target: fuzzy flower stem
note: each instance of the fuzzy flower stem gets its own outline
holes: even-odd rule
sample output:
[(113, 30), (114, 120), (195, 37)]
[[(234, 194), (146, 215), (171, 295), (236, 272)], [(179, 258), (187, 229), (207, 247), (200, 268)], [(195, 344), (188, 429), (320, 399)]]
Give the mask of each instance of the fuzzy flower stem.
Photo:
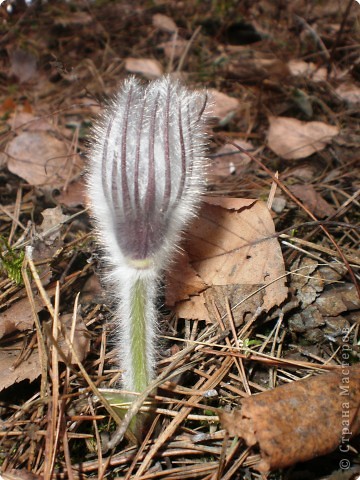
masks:
[(131, 326), (132, 330), (130, 337), (131, 345), (131, 361), (133, 365), (133, 382), (134, 390), (138, 392), (142, 391), (148, 386), (151, 379), (151, 373), (149, 370), (146, 357), (146, 318), (147, 320), (146, 309), (148, 300), (146, 293), (146, 286), (143, 279), (139, 278), (133, 286), (130, 293), (132, 297), (130, 300), (132, 306), (132, 310), (131, 314), (132, 318)]
[(145, 86), (131, 76), (124, 83), (118, 94), (94, 128), (87, 180), (90, 204), (99, 239), (108, 268), (106, 279), (113, 296), (115, 307), (114, 321), (117, 347), (119, 354), (119, 365), (122, 371), (122, 385), (127, 391), (142, 392), (154, 378), (156, 362), (156, 292), (162, 272), (166, 269), (177, 246), (184, 228), (196, 213), (204, 186), (204, 154), (206, 138), (205, 131), (207, 96), (205, 92), (194, 92), (166, 76)]

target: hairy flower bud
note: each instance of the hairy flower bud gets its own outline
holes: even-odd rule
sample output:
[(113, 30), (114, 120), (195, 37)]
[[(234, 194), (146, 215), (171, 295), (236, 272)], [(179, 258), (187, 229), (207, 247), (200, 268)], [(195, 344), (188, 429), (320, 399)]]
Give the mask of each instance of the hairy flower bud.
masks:
[(101, 235), (111, 258), (122, 256), (129, 266), (141, 268), (148, 266), (162, 267), (165, 259), (176, 243), (179, 233), (193, 213), (199, 202), (199, 195), (204, 184), (204, 112), (207, 101), (206, 93), (191, 91), (166, 77), (144, 86), (132, 77), (126, 81), (117, 97), (95, 130), (95, 141), (89, 173), (89, 191), (93, 212)]
[(123, 385), (128, 389), (141, 392), (154, 376), (154, 340), (156, 328), (156, 286), (160, 271), (165, 268), (186, 224), (196, 211), (205, 182), (205, 165), (204, 152), (206, 139), (205, 130), (207, 95), (204, 91), (192, 91), (166, 76), (145, 86), (132, 76), (124, 82), (120, 91), (93, 130), (93, 138), (88, 171), (88, 195), (93, 216), (110, 271), (108, 277), (117, 306), (115, 318), (119, 326), (120, 364), (123, 370)]

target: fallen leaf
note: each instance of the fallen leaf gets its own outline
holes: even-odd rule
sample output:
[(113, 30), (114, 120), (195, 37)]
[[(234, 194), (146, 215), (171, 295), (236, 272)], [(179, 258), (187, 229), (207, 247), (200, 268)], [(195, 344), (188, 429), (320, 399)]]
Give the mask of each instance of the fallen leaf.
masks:
[(161, 64), (157, 60), (145, 58), (135, 58), (129, 57), (125, 59), (125, 67), (127, 71), (134, 73), (142, 74), (146, 78), (151, 80), (159, 77), (163, 75), (163, 69)]
[[(8, 308), (0, 313), (0, 338), (13, 332), (17, 330), (22, 331), (27, 330), (33, 328), (34, 321), (32, 312), (30, 304), (27, 297), (20, 300), (13, 304)], [(43, 309), (42, 301), (36, 296), (34, 296), (35, 305), (37, 313)]]
[(11, 67), (10, 70), (10, 74), (16, 76), (20, 83), (25, 83), (29, 81), (34, 78), (37, 72), (37, 58), (31, 52), (21, 49), (16, 49), (9, 53)]
[(276, 154), (285, 159), (298, 159), (307, 157), (316, 152), (323, 150), (333, 137), (339, 133), (338, 127), (329, 125), (319, 121), (305, 122), (301, 121), (295, 118), (285, 117), (275, 117), (271, 116), (269, 119), (270, 128), (268, 134), (268, 146)]
[(7, 148), (7, 154), (9, 155), (8, 168), (11, 172), (26, 180), (31, 185), (45, 185), (58, 186), (62, 185), (69, 174), (69, 169), (71, 164), (71, 160), (68, 155), (68, 148), (64, 143), (53, 136), (49, 133), (36, 131), (26, 131), (21, 133), (8, 143)]
[(160, 30), (165, 31), (171, 33), (175, 33), (177, 30), (177, 26), (175, 22), (169, 17), (165, 15), (161, 14), (154, 14), (152, 18), (152, 22), (154, 27), (158, 28)]
[(289, 190), (300, 200), (301, 200), (308, 209), (316, 216), (320, 218), (324, 218), (335, 214), (336, 210), (316, 191), (312, 184), (307, 184), (303, 185), (293, 185), (289, 186)]
[(81, 290), (79, 300), (81, 304), (96, 303), (100, 304), (101, 303), (106, 303), (107, 298), (105, 290), (102, 287), (100, 283), (98, 275), (92, 274), (86, 281)]
[(338, 96), (345, 101), (350, 105), (356, 105), (360, 103), (360, 88), (355, 85), (356, 84), (350, 83), (342, 83), (335, 90)]
[[(179, 302), (175, 305), (174, 310), (180, 318), (190, 319), (204, 320), (209, 323), (214, 321), (206, 305), (205, 295), (201, 294), (196, 296), (191, 296), (188, 300)], [(169, 282), (171, 284), (171, 278)]]
[(290, 178), (294, 177), (301, 180), (305, 182), (309, 182), (313, 179), (316, 174), (316, 168), (314, 165), (310, 164), (304, 164), (302, 165), (300, 164), (289, 170), (283, 174), (282, 175), (282, 179)]
[(67, 187), (66, 191), (62, 190), (60, 194), (56, 197), (57, 201), (64, 205), (68, 207), (74, 207), (81, 206), (85, 205), (86, 201), (86, 195), (84, 181), (81, 179), (70, 183)]
[(315, 82), (327, 81), (328, 73), (326, 67), (317, 67), (317, 65), (312, 62), (306, 62), (302, 60), (294, 59), (289, 61), (287, 65), (291, 74), (294, 76), (302, 76), (307, 78), (311, 78)]
[[(43, 221), (41, 225), (37, 227), (37, 232), (38, 234), (33, 243), (33, 260), (36, 261), (52, 258), (58, 249), (62, 247), (63, 243), (62, 234), (63, 224), (68, 218), (68, 216), (63, 214), (60, 206), (56, 206), (58, 207), (46, 209), (41, 213), (43, 217)], [(43, 284), (46, 285), (50, 282), (52, 275), (52, 270), (49, 262), (38, 265), (37, 269)]]
[(191, 295), (195, 295), (204, 290), (207, 286), (202, 280), (190, 264), (188, 256), (186, 252), (181, 252), (174, 261), (176, 268), (171, 269), (168, 274), (168, 278), (171, 286), (166, 288), (166, 304), (169, 306), (173, 306), (179, 298), (184, 299), (188, 299)]
[[(199, 295), (191, 296), (190, 300), (185, 300), (181, 292), (186, 289), (175, 288), (170, 282), (169, 288), (173, 288), (173, 301), (178, 302), (175, 307), (177, 314), (184, 318), (199, 318), (215, 321), (213, 312), (207, 308), (207, 315), (201, 317), (205, 312), (204, 305), (211, 304), (211, 299), (216, 299), (216, 303), (221, 315), (226, 315), (226, 297), (233, 308), (234, 320), (237, 325), (242, 323), (246, 314), (255, 312), (257, 308), (267, 311), (275, 305), (280, 305), (287, 296), (287, 289), (285, 285), (285, 278), (276, 279), (285, 273), (283, 260), (280, 247), (274, 235), (274, 227), (270, 212), (263, 202), (249, 199), (215, 197), (207, 198), (199, 217), (194, 221), (185, 243), (185, 249), (188, 253), (192, 268), (208, 288)], [(261, 287), (260, 293), (255, 292)]]
[(258, 83), (267, 80), (274, 82), (280, 81), (290, 75), (290, 71), (286, 63), (279, 59), (275, 58), (261, 58), (256, 56), (256, 51), (252, 58), (248, 58), (237, 55), (237, 58), (231, 60), (228, 66), (228, 70), (232, 76), (244, 82)]
[(0, 380), (0, 391), (22, 381), (27, 379), (31, 382), (39, 376), (41, 371), (38, 350), (33, 350), (30, 355), (15, 368), (14, 367), (18, 359), (19, 353), (22, 351), (23, 345), (22, 341), (16, 345), (13, 345), (11, 350), (6, 350), (4, 349), (0, 350), (0, 369), (1, 373)]
[(62, 224), (67, 221), (69, 217), (68, 215), (64, 215), (60, 206), (52, 208), (44, 209), (41, 213), (43, 220), (41, 224), (38, 228), (38, 232), (42, 237), (41, 241), (45, 243), (47, 246), (51, 246), (55, 243), (57, 244), (56, 248), (62, 244), (61, 237), (61, 232)]
[[(82, 317), (78, 314), (76, 318), (75, 332), (72, 344), (74, 350), (81, 363), (85, 359), (90, 350), (90, 335)], [(64, 330), (67, 338), (70, 339), (73, 319), (73, 314), (66, 314), (60, 317), (61, 327), (58, 339), (58, 347), (71, 364), (75, 364), (76, 362), (71, 353), (63, 334)], [(61, 356), (59, 356), (59, 361), (62, 362), (63, 360)]]
[(212, 112), (213, 116), (219, 118), (219, 124), (223, 125), (229, 122), (234, 115), (240, 104), (239, 100), (233, 97), (231, 97), (217, 90), (213, 89), (209, 89), (209, 93), (213, 102), (213, 108)]
[(48, 131), (52, 130), (52, 126), (48, 119), (44, 118), (40, 118), (31, 113), (24, 111), (19, 112), (17, 111), (10, 115), (6, 123), (11, 126), (13, 130), (17, 130), (21, 129), (24, 131)]
[(360, 406), (360, 363), (350, 367), (346, 366), (336, 371), (283, 385), (273, 390), (248, 397), (241, 402), (241, 409), (229, 413), (222, 411), (218, 411), (223, 427), (232, 435), (236, 435), (244, 439), (248, 446), (259, 445), (261, 460), (254, 468), (264, 473), (269, 471), (290, 466), (330, 452), (337, 448), (342, 438), (346, 442), (352, 437), (360, 433), (360, 415), (358, 414)]
[[(242, 172), (251, 161), (251, 158), (244, 153), (240, 152), (233, 144), (225, 144), (216, 151), (216, 156), (211, 163), (208, 174), (210, 175), (226, 177), (232, 174), (238, 174)], [(244, 141), (241, 139), (237, 139), (233, 141), (245, 150), (253, 151), (254, 149), (253, 145), (249, 142)]]

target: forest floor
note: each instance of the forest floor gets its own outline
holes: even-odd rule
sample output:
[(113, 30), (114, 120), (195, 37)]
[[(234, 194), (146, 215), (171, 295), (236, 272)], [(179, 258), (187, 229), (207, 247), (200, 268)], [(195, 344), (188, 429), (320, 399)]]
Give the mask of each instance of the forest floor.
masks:
[[(265, 0), (105, 1), (70, 0), (33, 3), (5, 2), (0, 7), (0, 246), (0, 468), (4, 479), (92, 478), (151, 479), (262, 479), (347, 480), (360, 478), (359, 371), (360, 341), (359, 256), (360, 178), (360, 6), (356, 1)], [(186, 233), (181, 256), (166, 273), (159, 305), (161, 328), (159, 333), (158, 388), (132, 405), (132, 413), (153, 411), (139, 445), (131, 433), (121, 434), (123, 411), (111, 401), (121, 372), (116, 368), (116, 346), (112, 340), (111, 303), (101, 282), (101, 258), (88, 214), (83, 176), (92, 121), (130, 73), (146, 81), (168, 73), (192, 88), (207, 88), (214, 107), (209, 128), (208, 189), (200, 215)], [(242, 419), (236, 414), (242, 405)]]

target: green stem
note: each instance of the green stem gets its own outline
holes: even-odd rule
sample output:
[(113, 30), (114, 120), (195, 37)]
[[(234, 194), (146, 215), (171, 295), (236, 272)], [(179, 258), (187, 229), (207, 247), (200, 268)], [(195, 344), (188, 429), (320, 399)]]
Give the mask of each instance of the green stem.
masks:
[(133, 286), (131, 306), (132, 304), (131, 339), (131, 359), (133, 370), (133, 377), (134, 391), (141, 392), (148, 386), (150, 381), (149, 374), (149, 367), (147, 364), (147, 354), (146, 341), (147, 337), (146, 326), (147, 290), (143, 279), (138, 278)]

